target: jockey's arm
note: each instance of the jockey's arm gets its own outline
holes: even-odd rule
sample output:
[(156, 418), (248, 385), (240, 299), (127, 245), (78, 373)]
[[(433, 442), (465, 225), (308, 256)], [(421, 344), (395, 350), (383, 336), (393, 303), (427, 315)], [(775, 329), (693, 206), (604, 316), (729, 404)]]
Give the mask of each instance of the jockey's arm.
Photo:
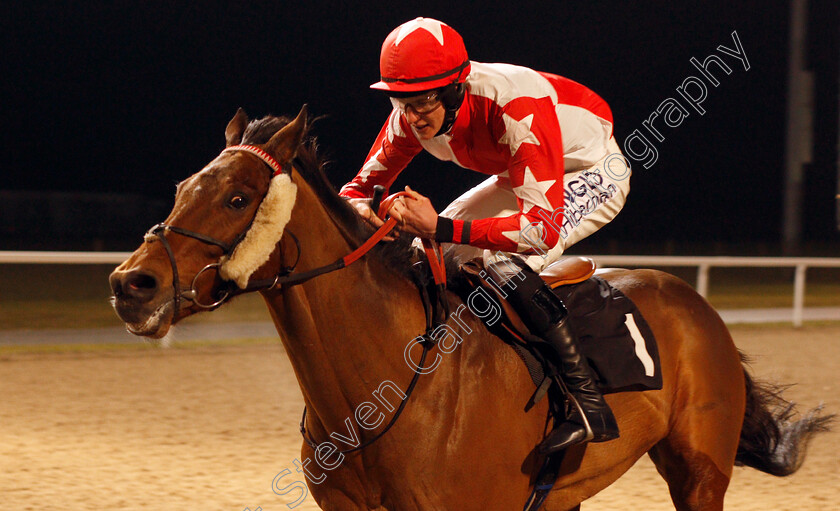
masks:
[(347, 199), (363, 218), (376, 227), (382, 225), (382, 220), (378, 218), (370, 208), (370, 199), (373, 195), (374, 186), (381, 185), (385, 187), (386, 192), (413, 157), (421, 151), (422, 147), (413, 134), (404, 124), (397, 109), (392, 111), (373, 144), (363, 165), (358, 174), (348, 183), (341, 188), (339, 194)]

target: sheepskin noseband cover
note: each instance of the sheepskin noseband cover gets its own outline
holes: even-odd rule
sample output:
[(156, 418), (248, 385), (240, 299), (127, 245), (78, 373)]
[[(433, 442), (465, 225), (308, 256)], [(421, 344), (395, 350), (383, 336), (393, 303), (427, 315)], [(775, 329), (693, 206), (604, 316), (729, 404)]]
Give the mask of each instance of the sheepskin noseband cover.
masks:
[(297, 187), (288, 174), (280, 172), (271, 179), (268, 192), (259, 207), (252, 224), (245, 236), (232, 253), (223, 263), (220, 269), (220, 275), (222, 279), (234, 281), (241, 289), (245, 288), (252, 274), (267, 261), (282, 237), (285, 226), (289, 222), (296, 197)]

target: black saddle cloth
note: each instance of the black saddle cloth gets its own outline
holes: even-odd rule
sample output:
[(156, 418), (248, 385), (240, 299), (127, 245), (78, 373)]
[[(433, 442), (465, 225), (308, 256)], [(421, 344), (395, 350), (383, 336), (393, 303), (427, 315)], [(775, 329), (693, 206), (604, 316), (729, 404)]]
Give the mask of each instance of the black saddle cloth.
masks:
[[(662, 381), (658, 349), (654, 335), (641, 313), (630, 299), (603, 279), (596, 276), (581, 283), (554, 288), (553, 292), (563, 301), (569, 311), (571, 325), (579, 340), (581, 348), (595, 374), (596, 381), (604, 394), (627, 391), (657, 390), (662, 388)], [(511, 335), (503, 328), (490, 328), (514, 349), (525, 364), (536, 386), (540, 386), (544, 379), (544, 354), (539, 343), (524, 343)]]
[(629, 298), (602, 278), (596, 276), (578, 284), (559, 287), (553, 290), (569, 309), (572, 328), (578, 337), (582, 350), (597, 376), (599, 385), (605, 393), (638, 390), (653, 390), (662, 388), (662, 381), (658, 349), (654, 335), (638, 308)]

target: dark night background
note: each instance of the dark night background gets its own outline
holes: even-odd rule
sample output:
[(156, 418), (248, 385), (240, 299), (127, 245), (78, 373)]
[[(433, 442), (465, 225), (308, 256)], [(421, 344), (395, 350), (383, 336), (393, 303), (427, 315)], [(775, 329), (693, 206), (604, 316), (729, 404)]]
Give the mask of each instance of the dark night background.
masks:
[[(0, 242), (10, 248), (91, 248), (90, 237), (100, 238), (95, 248), (128, 249), (138, 244), (145, 227), (162, 220), (172, 203), (175, 183), (202, 168), (223, 146), (225, 125), (240, 105), (254, 118), (270, 113), (294, 115), (305, 102), (314, 114), (325, 115), (314, 130), (331, 161), (330, 178), (338, 188), (357, 172), (391, 105), (367, 86), (378, 79), (378, 54), (383, 39), (396, 25), (420, 15), (445, 21), (462, 34), (472, 59), (484, 62), (509, 62), (563, 75), (591, 87), (612, 106), (620, 145), (668, 97), (680, 99), (675, 90), (688, 75), (700, 76), (688, 59), (703, 60), (721, 45), (734, 48), (731, 32), (737, 31), (751, 67), (747, 72), (735, 58), (723, 56), (733, 74), (713, 71), (722, 84), (710, 88), (703, 116), (693, 111), (678, 128), (661, 127), (665, 140), (656, 144), (660, 159), (649, 170), (635, 163), (630, 198), (619, 218), (579, 245), (578, 252), (732, 251), (777, 250), (782, 214), (789, 6), (787, 2), (687, 2), (677, 7), (668, 2), (523, 2), (487, 3), (426, 1), (421, 3), (267, 2), (32, 2), (17, 2), (0, 8), (3, 138), (0, 177)], [(840, 242), (835, 219), (838, 74), (838, 1), (811, 0), (807, 63), (816, 74), (814, 161), (806, 168), (803, 236), (809, 248), (828, 256)], [(401, 176), (397, 184), (409, 184), (430, 196), (438, 209), (484, 177), (421, 154)], [(81, 205), (87, 211), (58, 214), (65, 222), (44, 219), (44, 195), (32, 191), (66, 191), (108, 194), (112, 209)], [(149, 207), (119, 207), (128, 194)], [(44, 222), (63, 225), (51, 231)]]

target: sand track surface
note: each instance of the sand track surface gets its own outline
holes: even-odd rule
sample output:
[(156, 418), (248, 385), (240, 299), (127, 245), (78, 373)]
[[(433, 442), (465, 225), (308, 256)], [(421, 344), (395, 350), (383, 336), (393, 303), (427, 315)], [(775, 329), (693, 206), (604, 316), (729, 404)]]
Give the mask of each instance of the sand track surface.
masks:
[[(272, 480), (285, 469), (294, 473), (301, 446), (298, 425), (303, 400), (286, 356), (279, 343), (274, 345), (56, 354), (4, 354), (0, 358), (0, 509), (31, 510), (245, 510), (282, 511), (301, 494), (297, 490), (280, 497), (272, 491)], [(785, 394), (806, 409), (824, 402), (827, 410), (840, 412), (840, 326), (816, 326), (803, 329), (743, 327), (732, 329), (737, 345), (753, 357), (753, 373), (761, 379), (798, 384)], [(801, 471), (783, 480), (744, 468), (737, 468), (726, 501), (728, 510), (833, 510), (840, 492), (840, 429), (817, 438)], [(581, 506), (585, 510), (673, 510), (665, 484), (646, 457), (614, 485)], [(318, 510), (310, 495), (294, 509)]]

